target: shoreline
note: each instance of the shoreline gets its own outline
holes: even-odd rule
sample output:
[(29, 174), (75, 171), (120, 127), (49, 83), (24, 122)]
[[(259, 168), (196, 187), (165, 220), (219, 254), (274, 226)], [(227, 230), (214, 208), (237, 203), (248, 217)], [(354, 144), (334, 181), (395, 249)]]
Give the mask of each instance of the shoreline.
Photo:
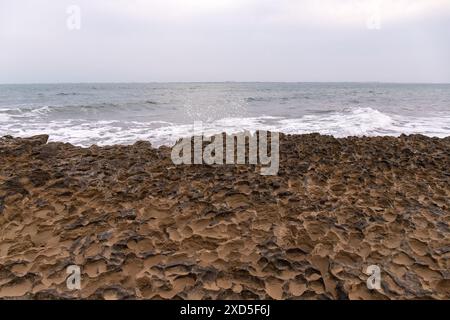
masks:
[[(0, 135), (0, 140), (4, 140), (6, 139), (18, 141), (22, 139), (25, 144), (27, 140), (34, 140), (38, 137), (42, 137), (42, 139), (46, 139), (46, 143), (69, 145), (76, 148), (86, 149), (97, 148), (126, 147), (130, 147), (137, 143), (140, 144), (144, 143), (150, 145), (154, 150), (165, 149), (169, 149), (173, 148), (175, 144), (181, 140), (194, 138), (194, 135), (186, 136), (181, 136), (169, 143), (154, 143), (154, 142), (142, 139), (138, 139), (125, 143), (97, 144), (99, 143), (85, 144), (80, 144), (58, 140), (51, 140), (51, 134), (41, 133), (43, 134), (33, 134), (21, 136), (9, 135)], [(398, 139), (412, 137), (416, 137), (434, 140), (446, 140), (450, 139), (450, 135), (446, 136), (433, 136), (421, 133), (417, 133), (405, 134), (405, 133), (389, 135), (354, 135), (342, 136), (329, 134), (325, 134), (317, 132), (305, 133), (288, 133), (263, 129), (258, 129), (250, 133), (253, 135), (259, 131), (273, 132), (277, 133), (281, 136), (287, 137), (308, 136), (319, 136), (331, 138), (336, 140), (357, 139), (381, 139), (385, 138), (390, 139)], [(223, 133), (197, 135), (202, 138), (206, 141), (218, 134), (227, 135), (232, 135), (241, 134), (249, 130), (244, 130), (241, 132)]]
[[(0, 298), (50, 298), (225, 299), (450, 299), (450, 171), (450, 138), (433, 138), (420, 135), (336, 138), (317, 134), (293, 135), (280, 134), (280, 168), (277, 176), (260, 176), (254, 165), (173, 165), (168, 146), (153, 148), (149, 142), (139, 141), (131, 145), (92, 146), (85, 148), (59, 142), (47, 142), (48, 136), (44, 135), (27, 138), (0, 138), (0, 227), (4, 232), (0, 240)], [(69, 264), (81, 266), (81, 291), (71, 291), (66, 288), (66, 268)], [(377, 264), (381, 270), (381, 290), (369, 290), (366, 285), (366, 267)]]

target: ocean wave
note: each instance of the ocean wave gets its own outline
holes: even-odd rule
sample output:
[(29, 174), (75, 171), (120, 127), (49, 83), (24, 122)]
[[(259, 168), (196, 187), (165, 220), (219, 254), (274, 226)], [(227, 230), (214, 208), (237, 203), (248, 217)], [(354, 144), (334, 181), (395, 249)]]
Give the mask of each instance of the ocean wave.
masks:
[(54, 115), (62, 118), (66, 113), (69, 118), (76, 115), (79, 119), (80, 118), (101, 112), (109, 114), (113, 114), (117, 112), (124, 112), (128, 113), (138, 111), (143, 111), (154, 110), (154, 106), (158, 104), (158, 102), (147, 100), (140, 103), (136, 102), (119, 104), (120, 103), (101, 103), (89, 105), (64, 105), (60, 106), (52, 105), (43, 105), (39, 106), (33, 105), (23, 105), (7, 107), (2, 107), (0, 110), (0, 114), (7, 114), (14, 117), (23, 118), (28, 118), (45, 117), (49, 119)]
[(56, 94), (58, 96), (72, 96), (79, 95), (79, 93), (73, 92), (68, 93), (64, 92), (61, 92)]
[(270, 97), (249, 97), (245, 99), (245, 101), (250, 103), (253, 102), (268, 102), (272, 100), (272, 98)]
[[(282, 132), (288, 134), (302, 134), (315, 132), (339, 137), (356, 136), (369, 136), (386, 135), (397, 136), (401, 134), (422, 134), (430, 136), (443, 137), (450, 136), (450, 116), (443, 115), (432, 117), (410, 117), (383, 113), (373, 108), (356, 108), (343, 111), (320, 114), (308, 114), (296, 119), (269, 116), (251, 117), (230, 117), (203, 123), (203, 134), (212, 135), (223, 132), (232, 133), (246, 131), (266, 130)], [(121, 144), (131, 144), (138, 140), (146, 140), (151, 142), (155, 145), (171, 145), (180, 138), (194, 135), (193, 123), (173, 123), (165, 121), (149, 121), (145, 122), (116, 120), (108, 121), (90, 121), (71, 119), (47, 121), (36, 121), (26, 122), (18, 120), (11, 120), (7, 115), (0, 113), (0, 135), (27, 136), (45, 133), (50, 133), (50, 141), (61, 141), (83, 146)], [(46, 112), (44, 108), (40, 112)]]
[(377, 110), (370, 108), (357, 108), (352, 110), (348, 110), (341, 112), (334, 112), (323, 114), (318, 114), (306, 115), (301, 118), (295, 119), (286, 119), (279, 121), (279, 129), (281, 132), (297, 134), (314, 132), (332, 135), (339, 137), (358, 135), (369, 135), (379, 129), (393, 126), (395, 121), (392, 117)]
[(3, 113), (0, 113), (0, 122), (6, 122), (10, 121), (11, 117), (7, 114)]

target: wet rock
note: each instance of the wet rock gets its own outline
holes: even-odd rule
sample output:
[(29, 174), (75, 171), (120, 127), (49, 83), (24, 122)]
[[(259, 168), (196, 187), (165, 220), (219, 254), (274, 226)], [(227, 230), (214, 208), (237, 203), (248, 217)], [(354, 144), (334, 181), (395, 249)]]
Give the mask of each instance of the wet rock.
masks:
[(27, 138), (24, 138), (23, 141), (25, 144), (29, 144), (35, 146), (42, 145), (46, 144), (49, 138), (49, 136), (47, 135), (38, 135), (36, 136), (31, 137)]

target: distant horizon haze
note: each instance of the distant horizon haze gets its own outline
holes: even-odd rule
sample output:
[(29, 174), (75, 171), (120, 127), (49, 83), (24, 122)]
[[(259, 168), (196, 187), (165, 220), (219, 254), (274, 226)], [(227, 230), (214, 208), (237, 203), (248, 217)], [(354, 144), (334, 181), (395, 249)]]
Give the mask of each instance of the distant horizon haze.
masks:
[(384, 84), (407, 85), (449, 85), (450, 82), (395, 82), (373, 81), (239, 81), (225, 80), (223, 81), (97, 81), (75, 82), (21, 82), (13, 83), (1, 82), (0, 85), (8, 86), (19, 85), (57, 85), (98, 84), (191, 84), (215, 84), (240, 83), (244, 84), (246, 83), (250, 84), (254, 83), (269, 84), (336, 84)]

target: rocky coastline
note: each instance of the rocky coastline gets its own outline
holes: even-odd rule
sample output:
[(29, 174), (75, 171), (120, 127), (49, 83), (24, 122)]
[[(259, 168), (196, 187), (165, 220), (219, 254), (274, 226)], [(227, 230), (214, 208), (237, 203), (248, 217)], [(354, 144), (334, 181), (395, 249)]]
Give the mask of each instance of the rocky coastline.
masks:
[[(169, 147), (153, 148), (149, 142), (101, 147), (82, 148), (65, 143), (49, 142), (46, 135), (24, 138), (2, 137), (0, 142), (0, 298), (29, 299), (67, 299), (76, 298), (111, 299), (450, 299), (450, 137), (442, 139), (417, 135), (394, 137), (351, 137), (338, 139), (317, 134), (303, 135), (280, 135), (280, 168), (277, 176), (261, 176), (254, 165), (173, 165)], [(81, 269), (81, 290), (68, 290), (66, 268), (77, 264)], [(366, 268), (371, 265), (379, 266), (381, 271), (381, 289), (368, 290)]]

